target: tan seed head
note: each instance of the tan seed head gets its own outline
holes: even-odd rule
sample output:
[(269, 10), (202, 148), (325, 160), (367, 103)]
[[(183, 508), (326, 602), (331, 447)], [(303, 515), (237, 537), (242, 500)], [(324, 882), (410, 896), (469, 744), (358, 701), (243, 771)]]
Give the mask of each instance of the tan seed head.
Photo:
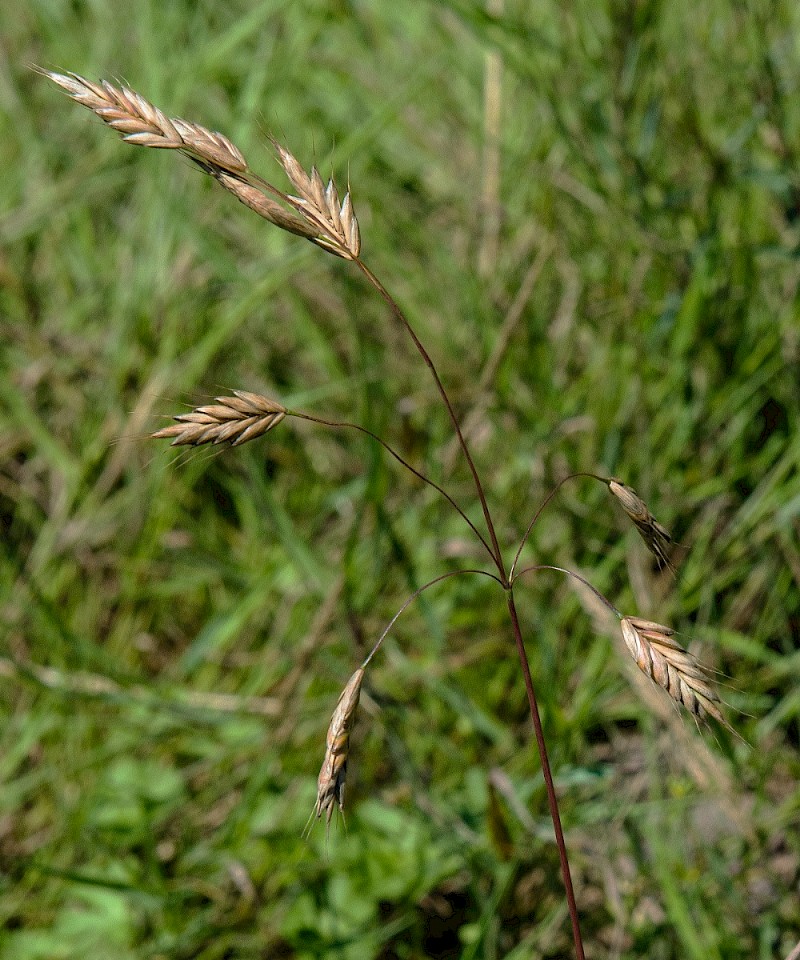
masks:
[[(291, 153), (274, 141), (280, 162), (299, 196), (289, 196), (251, 172), (242, 152), (222, 134), (176, 117), (169, 117), (140, 94), (123, 85), (115, 85), (105, 81), (94, 83), (77, 74), (39, 70), (77, 102), (91, 110), (129, 143), (150, 148), (178, 150), (187, 156), (241, 202), (267, 220), (280, 228), (304, 237), (327, 251), (345, 259), (358, 258), (361, 246), (360, 233), (348, 192), (340, 207), (338, 193), (332, 180), (325, 187), (315, 167), (308, 176)], [(286, 210), (277, 201), (285, 202), (292, 210)]]
[(718, 705), (720, 698), (709, 682), (708, 673), (695, 657), (683, 648), (674, 638), (674, 631), (666, 626), (636, 617), (624, 617), (621, 621), (622, 636), (627, 648), (640, 669), (674, 699), (697, 717), (711, 716), (727, 727)]
[(318, 779), (317, 799), (313, 813), (318, 820), (325, 811), (327, 823), (329, 826), (335, 804), (343, 811), (345, 779), (350, 746), (350, 737), (354, 723), (365, 671), (363, 667), (355, 671), (340, 695), (327, 732), (325, 755)]
[(633, 523), (650, 552), (655, 556), (660, 564), (674, 569), (667, 552), (668, 546), (673, 542), (669, 533), (650, 513), (645, 503), (631, 487), (616, 479), (611, 479), (608, 483), (609, 490), (617, 500)]
[(96, 84), (74, 73), (65, 74), (43, 71), (41, 72), (65, 90), (72, 99), (90, 109), (106, 123), (121, 134), (126, 142), (146, 147), (181, 150), (215, 167), (242, 174), (248, 169), (245, 158), (234, 144), (221, 134), (178, 118), (170, 118), (138, 93), (124, 86), (115, 86), (106, 81)]
[(360, 232), (349, 191), (340, 205), (338, 190), (331, 178), (326, 187), (315, 165), (308, 175), (295, 157), (273, 138), (272, 142), (285, 173), (298, 195), (287, 197), (288, 201), (301, 216), (322, 235), (315, 242), (341, 257), (349, 260), (359, 257), (361, 247)]
[(216, 397), (216, 404), (200, 406), (188, 413), (174, 416), (176, 423), (151, 434), (153, 439), (170, 438), (173, 446), (186, 445), (197, 446), (208, 443), (218, 444), (228, 443), (232, 446), (237, 446), (263, 435), (277, 425), (286, 416), (286, 407), (266, 397), (245, 391), (234, 391), (234, 396)]

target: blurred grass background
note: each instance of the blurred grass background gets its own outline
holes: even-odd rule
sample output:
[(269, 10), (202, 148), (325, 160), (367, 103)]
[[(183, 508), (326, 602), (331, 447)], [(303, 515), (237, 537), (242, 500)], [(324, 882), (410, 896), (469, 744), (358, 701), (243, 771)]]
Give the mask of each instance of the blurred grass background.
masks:
[(578, 569), (623, 610), (671, 623), (723, 677), (731, 721), (749, 746), (716, 729), (698, 731), (625, 664), (615, 630), (587, 596), (551, 573), (527, 580), (517, 592), (558, 786), (589, 957), (700, 960), (785, 957), (800, 937), (798, 739), (800, 644), (800, 315), (800, 9), (788, 0), (501, 2), (330, 2), (35, 0), (0, 12), (0, 370), (0, 956), (5, 960), (176, 958), (515, 958), (571, 956), (569, 930), (542, 782), (503, 598), (487, 579), (448, 580), (406, 613), (368, 674), (348, 778), (347, 823), (302, 839), (337, 691), (408, 593), (439, 572), (483, 562), (459, 517), (361, 437), (290, 422), (243, 450), (181, 455), (143, 439), (165, 416), (231, 387), (265, 392), (317, 413), (354, 419), (382, 435), (481, 517), (429, 377), (352, 268), (263, 223), (175, 156), (129, 148), (28, 65), (124, 79), (163, 109), (226, 132), (261, 173), (282, 183), (265, 135), (351, 182), (367, 260), (409, 312), (466, 422), (508, 557), (542, 497), (570, 470), (597, 470), (629, 481), (682, 544), (678, 579), (659, 571), (600, 484), (570, 483), (539, 522), (525, 557)]

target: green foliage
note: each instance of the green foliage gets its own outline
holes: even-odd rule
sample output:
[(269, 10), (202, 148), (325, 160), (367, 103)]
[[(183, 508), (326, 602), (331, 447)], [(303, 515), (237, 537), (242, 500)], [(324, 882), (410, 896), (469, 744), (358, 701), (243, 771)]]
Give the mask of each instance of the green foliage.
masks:
[[(408, 594), (434, 575), (483, 562), (458, 515), (361, 437), (288, 421), (258, 444), (219, 454), (174, 454), (143, 439), (167, 414), (231, 387), (267, 392), (291, 406), (360, 422), (393, 443), (481, 521), (465, 464), (449, 457), (449, 426), (424, 369), (352, 268), (263, 223), (174, 156), (130, 148), (27, 67), (32, 64), (124, 79), (164, 110), (226, 132), (264, 176), (280, 181), (264, 135), (273, 131), (301, 158), (350, 180), (368, 262), (410, 314), (461, 414), (487, 403), (472, 443), (509, 561), (531, 515), (556, 482), (571, 470), (594, 470), (629, 481), (681, 544), (679, 577), (658, 571), (603, 489), (587, 480), (567, 485), (542, 516), (524, 558), (579, 569), (622, 610), (670, 623), (719, 671), (742, 745), (718, 730), (697, 732), (630, 683), (618, 644), (587, 597), (551, 573), (527, 578), (516, 593), (558, 784), (589, 954), (595, 958), (783, 958), (800, 938), (798, 792), (800, 621), (800, 358), (797, 4), (782, 1), (507, 3), (499, 16), (468, 0), (436, 4), (361, 2), (108, 4), (36, 0), (3, 12), (0, 214), (0, 524), (0, 957), (4, 960), (67, 958), (516, 958), (570, 955), (562, 887), (503, 596), (482, 578), (448, 580), (407, 611), (367, 675), (348, 780), (347, 823), (300, 837), (314, 798), (326, 727), (339, 689)], [(486, 277), (476, 267), (488, 217), (482, 204), (485, 56), (503, 58), (499, 253)], [(536, 256), (542, 264), (485, 397), (475, 387)]]

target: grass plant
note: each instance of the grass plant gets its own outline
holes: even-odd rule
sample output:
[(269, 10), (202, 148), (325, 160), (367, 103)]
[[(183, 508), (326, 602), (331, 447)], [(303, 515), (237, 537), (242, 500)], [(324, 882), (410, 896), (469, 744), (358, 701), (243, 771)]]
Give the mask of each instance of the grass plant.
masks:
[[(180, 151), (252, 210), (277, 227), (302, 236), (338, 257), (352, 261), (389, 307), (392, 317), (409, 337), (431, 375), (473, 479), (487, 533), (485, 537), (448, 493), (411, 465), (385, 441), (356, 424), (414, 476), (438, 491), (464, 520), (493, 563), (497, 574), (468, 568), (437, 576), (415, 591), (398, 612), (343, 689), (328, 728), (326, 751), (319, 777), (315, 811), (318, 820), (325, 811), (328, 827), (336, 801), (343, 813), (346, 774), (352, 730), (366, 669), (401, 613), (426, 590), (459, 574), (482, 574), (497, 582), (505, 593), (509, 616), (528, 699), (560, 861), (577, 960), (585, 957), (578, 912), (549, 757), (513, 591), (517, 577), (547, 570), (566, 574), (588, 588), (620, 621), (625, 645), (642, 671), (696, 717), (710, 716), (727, 726), (706, 669), (674, 639), (674, 629), (636, 617), (625, 617), (580, 574), (545, 563), (514, 572), (537, 519), (566, 479), (591, 478), (605, 484), (635, 525), (648, 549), (661, 564), (673, 568), (665, 549), (672, 537), (652, 516), (641, 498), (621, 481), (583, 472), (563, 479), (535, 513), (522, 538), (508, 574), (483, 485), (449, 397), (434, 362), (396, 301), (361, 257), (361, 236), (349, 190), (341, 202), (333, 178), (325, 185), (315, 165), (309, 174), (289, 151), (272, 138), (277, 157), (296, 194), (287, 194), (251, 171), (241, 151), (222, 134), (176, 117), (168, 117), (136, 91), (104, 81), (95, 84), (79, 75), (41, 71), (78, 103), (87, 107), (132, 145)], [(153, 433), (153, 439), (172, 438), (172, 446), (230, 443), (233, 447), (264, 435), (288, 415), (325, 424), (323, 419), (291, 411), (273, 400), (241, 390), (175, 418), (176, 423)]]
[[(271, 11), (160, 11), (121, 24), (37, 4), (7, 34), (28, 62), (117, 66), (160, 105), (226, 130), (242, 158), (258, 148), (258, 110), (287, 110), (263, 123), (285, 142), (337, 143), (325, 166), (349, 167), (366, 249), (395, 287), (407, 321), (433, 356), (467, 446), (486, 475), (485, 504), (456, 449), (403, 336), (348, 266), (262, 225), (166, 158), (136, 157), (60, 110), (21, 65), (8, 75), (3, 366), (8, 373), (2, 413), (6, 649), (0, 670), (10, 709), (4, 733), (2, 955), (37, 956), (568, 956), (572, 948), (552, 832), (540, 816), (548, 790), (532, 759), (521, 678), (508, 653), (508, 619), (491, 579), (451, 575), (523, 538), (539, 569), (521, 576), (513, 593), (527, 638), (589, 956), (786, 957), (799, 938), (795, 660), (798, 599), (797, 341), (792, 81), (793, 8), (710, 6), (684, 43), (687, 8), (495, 11), (457, 4), (404, 17), (394, 9)], [(352, 228), (333, 237), (270, 194), (236, 161), (194, 155), (225, 189), (325, 248), (361, 257)], [(642, 666), (695, 712), (717, 710), (716, 695), (684, 649), (690, 641), (702, 660), (728, 676), (721, 691), (753, 749), (695, 732), (632, 662), (632, 689), (621, 680), (625, 638)], [(320, 741), (338, 691), (395, 611), (417, 594), (370, 664), (354, 727), (347, 709), (330, 728), (327, 776), (316, 785)], [(281, 427), (220, 457), (155, 455), (141, 437), (196, 392), (165, 437), (223, 447), (250, 427)], [(348, 749), (348, 833), (300, 840), (309, 809), (326, 817), (337, 802)], [(485, 53), (503, 70), (501, 115), (476, 111)], [(499, 131), (500, 185), (481, 184), (480, 131)], [(364, 40), (398, 35), (425, 67), (398, 89), (403, 52), (380, 40), (373, 61)], [(616, 617), (595, 593), (681, 629)], [(709, 36), (736, 38), (737, 56), (718, 59)], [(418, 472), (402, 481), (379, 435)], [(524, 533), (533, 509), (558, 486), (557, 496)]]

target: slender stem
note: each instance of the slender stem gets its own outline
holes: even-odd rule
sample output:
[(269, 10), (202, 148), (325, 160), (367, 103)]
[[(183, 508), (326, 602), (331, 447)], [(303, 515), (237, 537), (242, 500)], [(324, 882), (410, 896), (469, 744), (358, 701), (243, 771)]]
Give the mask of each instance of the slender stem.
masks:
[(473, 477), (492, 545), (492, 556), (504, 582), (506, 577), (502, 556), (484, 490), (474, 463), (449, 398), (431, 358), (399, 306), (377, 277), (361, 259), (356, 258), (354, 262), (388, 305), (394, 317), (406, 330), (423, 360), (429, 369), (441, 397), (444, 403)]
[[(585, 960), (576, 902), (571, 877), (566, 847), (548, 755), (529, 666), (513, 597), (512, 586), (506, 575), (502, 555), (482, 485), (451, 403), (432, 360), (397, 304), (379, 280), (359, 258), (354, 261), (386, 302), (396, 319), (408, 332), (422, 358), (428, 367), (448, 412), (459, 442), (471, 471), (493, 548), (493, 557), (500, 575), (500, 582), (507, 590), (507, 602), (524, 679), (544, 777), (551, 817), (554, 829), (571, 921), (577, 960)], [(382, 636), (365, 662), (369, 661), (382, 642)], [(526, 540), (533, 522), (525, 536)]]
[(398, 462), (419, 479), (437, 491), (450, 503), (466, 522), (481, 542), (493, 560), (494, 554), (486, 540), (469, 518), (452, 497), (440, 486), (411, 465), (387, 443), (380, 437), (368, 429), (358, 424), (348, 422), (334, 421), (315, 416), (304, 412), (287, 410), (286, 415), (291, 416), (329, 427), (356, 430), (368, 436), (379, 444)]
[(558, 804), (537, 702), (513, 596), (512, 587), (507, 590), (507, 602), (519, 658), (525, 683), (546, 789), (550, 813), (554, 829), (570, 917), (577, 960), (585, 960), (576, 902), (572, 882), (566, 847), (561, 822)]
[(549, 494), (537, 510), (529, 524), (516, 552), (509, 574), (509, 580), (513, 582), (515, 569), (523, 549), (534, 526), (545, 508), (558, 492), (565, 483), (573, 479), (583, 477), (587, 477), (595, 479), (607, 484), (609, 481), (605, 478), (590, 472), (577, 472), (564, 477)]
[(786, 960), (800, 960), (800, 941), (798, 943), (787, 957)]
[(475, 569), (461, 569), (463, 570), (452, 571), (438, 576), (425, 584), (414, 592), (403, 604), (388, 624), (361, 665), (362, 669), (366, 667), (380, 648), (385, 638), (401, 615), (424, 591), (444, 580), (463, 574), (475, 574), (489, 577), (502, 585), (498, 577), (486, 571)]
[(590, 590), (601, 602), (605, 606), (619, 619), (623, 619), (623, 614), (598, 590), (585, 578), (581, 575), (568, 569), (553, 565), (543, 564), (538, 564), (527, 567), (517, 573), (514, 578), (513, 583), (526, 573), (544, 570), (551, 570), (562, 573), (580, 582)]

